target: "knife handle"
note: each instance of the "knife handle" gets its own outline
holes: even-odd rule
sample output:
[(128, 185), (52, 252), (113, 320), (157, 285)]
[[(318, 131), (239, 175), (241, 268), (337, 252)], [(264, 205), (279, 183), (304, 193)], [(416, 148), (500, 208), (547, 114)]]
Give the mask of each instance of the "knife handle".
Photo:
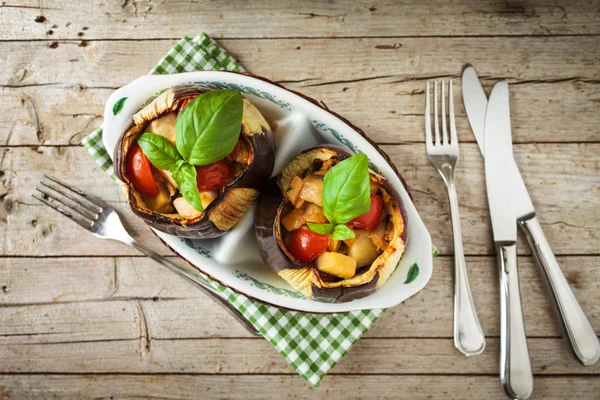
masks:
[(572, 353), (580, 363), (586, 366), (591, 366), (597, 363), (600, 358), (600, 345), (597, 335), (586, 316), (572, 291), (557, 261), (545, 236), (537, 217), (533, 214), (518, 221), (529, 243), (536, 261), (540, 268), (555, 309), (563, 336)]
[(496, 242), (500, 278), (501, 316), (500, 376), (501, 383), (507, 395), (512, 399), (528, 399), (533, 390), (533, 378), (526, 337), (525, 327), (523, 317), (519, 285), (517, 262), (516, 242)]

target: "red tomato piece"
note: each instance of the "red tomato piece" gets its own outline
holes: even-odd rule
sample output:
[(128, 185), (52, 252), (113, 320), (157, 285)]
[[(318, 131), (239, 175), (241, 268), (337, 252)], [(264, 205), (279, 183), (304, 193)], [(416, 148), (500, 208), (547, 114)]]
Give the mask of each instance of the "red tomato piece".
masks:
[(350, 221), (349, 225), (356, 228), (366, 229), (366, 230), (370, 231), (375, 229), (379, 221), (381, 214), (383, 206), (383, 202), (380, 196), (376, 195), (378, 194), (371, 193), (370, 198), (371, 202), (369, 211), (361, 216), (357, 217)]
[(196, 166), (197, 177), (196, 177), (198, 189), (201, 191), (214, 191), (219, 190), (227, 184), (231, 182), (233, 175), (232, 169), (225, 160), (220, 160), (215, 163), (204, 166)]
[(302, 262), (311, 262), (320, 255), (325, 252), (330, 243), (330, 239), (329, 235), (321, 234), (312, 231), (307, 226), (303, 226), (295, 230), (291, 233), (288, 249), (294, 258)]
[(126, 172), (133, 185), (138, 191), (150, 196), (156, 196), (160, 194), (153, 175), (153, 167), (151, 163), (144, 153), (139, 145), (136, 142), (129, 150), (127, 154), (126, 165)]

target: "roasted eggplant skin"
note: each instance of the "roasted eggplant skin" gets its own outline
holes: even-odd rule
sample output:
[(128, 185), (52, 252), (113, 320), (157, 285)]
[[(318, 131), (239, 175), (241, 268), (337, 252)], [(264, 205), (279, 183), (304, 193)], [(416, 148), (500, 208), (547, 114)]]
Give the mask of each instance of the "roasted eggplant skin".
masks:
[(259, 112), (246, 99), (240, 139), (245, 141), (249, 150), (251, 161), (242, 174), (224, 188), (216, 199), (211, 202), (200, 216), (194, 219), (177, 218), (177, 214), (159, 214), (139, 205), (139, 196), (127, 176), (125, 163), (127, 152), (136, 139), (147, 127), (151, 121), (179, 108), (184, 101), (214, 89), (201, 85), (190, 84), (175, 86), (161, 94), (149, 104), (144, 107), (133, 116), (130, 124), (120, 138), (115, 148), (114, 156), (115, 174), (121, 185), (132, 211), (150, 226), (160, 231), (177, 236), (195, 239), (206, 239), (221, 236), (237, 223), (252, 207), (266, 181), (271, 177), (274, 163), (274, 137), (269, 125)]
[[(280, 218), (293, 207), (284, 196), (279, 185), (282, 174), (269, 180), (260, 197), (255, 213), (255, 231), (260, 254), (264, 262), (296, 289), (308, 297), (318, 301), (333, 303), (346, 302), (365, 297), (377, 290), (387, 279), (396, 265), (386, 272), (383, 281), (380, 281), (380, 271), (375, 272), (371, 279), (367, 282), (357, 285), (350, 286), (324, 287), (314, 263), (303, 263), (294, 259), (286, 248), (282, 240)], [(407, 239), (406, 214), (400, 196), (383, 178), (379, 183), (396, 203), (402, 223), (398, 249), (391, 249), (402, 253)], [(340, 147), (327, 145), (315, 147), (304, 151), (302, 155), (317, 151), (334, 154), (340, 160), (349, 157), (349, 153)]]

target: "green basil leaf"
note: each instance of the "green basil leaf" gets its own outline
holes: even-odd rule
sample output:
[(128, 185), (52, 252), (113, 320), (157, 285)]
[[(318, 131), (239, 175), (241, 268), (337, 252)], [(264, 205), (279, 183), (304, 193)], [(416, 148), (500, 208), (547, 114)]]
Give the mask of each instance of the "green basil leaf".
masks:
[(307, 224), (309, 228), (310, 229), (314, 232), (321, 234), (331, 234), (334, 230), (334, 226), (331, 224), (320, 224), (312, 223), (308, 222)]
[(199, 95), (186, 106), (179, 114), (176, 121), (176, 145), (182, 157), (190, 164), (200, 166), (210, 164), (222, 159), (230, 154), (238, 140), (241, 130), (243, 107), (243, 99), (239, 91), (228, 89), (209, 92)]
[(179, 166), (171, 170), (172, 176), (185, 200), (197, 210), (202, 212), (204, 209), (202, 205), (201, 199), (196, 180), (196, 171), (195, 167), (187, 163), (178, 163)]
[(123, 108), (126, 100), (127, 100), (127, 97), (124, 97), (115, 102), (115, 103), (112, 110), (115, 116), (119, 114)]
[(335, 227), (335, 228), (332, 234), (331, 233), (331, 238), (335, 240), (343, 240), (350, 239), (355, 237), (355, 234), (352, 229), (348, 228), (345, 224), (340, 224)]
[(168, 141), (165, 137), (152, 133), (147, 132), (141, 135), (137, 142), (140, 146), (143, 152), (153, 165), (157, 168), (165, 170), (170, 170), (176, 166), (178, 161), (182, 159), (175, 146)]
[(368, 157), (363, 154), (357, 154), (346, 159), (340, 162), (328, 171), (324, 178), (323, 199), (323, 210), (326, 217), (331, 223), (338, 224), (346, 223), (359, 216), (368, 212), (370, 207), (370, 181), (368, 167)]
[(409, 269), (406, 279), (403, 284), (408, 284), (414, 281), (418, 276), (420, 271), (417, 263), (414, 263)]

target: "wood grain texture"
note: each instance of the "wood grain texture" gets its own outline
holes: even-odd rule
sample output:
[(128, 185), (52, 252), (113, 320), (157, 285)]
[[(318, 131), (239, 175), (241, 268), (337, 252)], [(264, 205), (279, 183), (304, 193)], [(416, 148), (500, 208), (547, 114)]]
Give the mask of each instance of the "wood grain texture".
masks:
[[(175, 340), (233, 338), (252, 338), (228, 314), (194, 287), (171, 272), (142, 257), (94, 258), (24, 258), (0, 258), (0, 320), (4, 321), (0, 329), (0, 343), (8, 344), (7, 340), (31, 343), (72, 342), (133, 339), (139, 336), (138, 305), (142, 307), (145, 321), (152, 338), (159, 340)], [(397, 307), (388, 310), (365, 336), (371, 338), (452, 338), (453, 257), (442, 256), (435, 260), (434, 273), (428, 285), (420, 292)], [(556, 338), (560, 336), (549, 300), (535, 264), (530, 257), (519, 257), (521, 288), (525, 298), (523, 305), (529, 337)], [(473, 295), (485, 335), (492, 337), (499, 337), (499, 298), (496, 266), (493, 256), (466, 257)], [(600, 331), (600, 258), (596, 256), (567, 256), (557, 258), (574, 292), (595, 329)], [(186, 266), (185, 262), (175, 259), (179, 265)]]
[[(0, 3), (0, 194), (0, 399), (74, 398), (335, 399), (505, 399), (498, 380), (499, 293), (483, 177), (483, 164), (466, 119), (458, 84), (455, 89), (461, 156), (458, 171), (458, 191), (471, 287), (488, 346), (482, 356), (466, 359), (452, 345), (453, 265), (450, 220), (445, 188), (426, 157), (423, 142), (424, 87), (426, 79), (455, 78), (455, 85), (466, 62), (475, 65), (487, 89), (499, 78), (511, 83), (511, 114), (515, 155), (546, 233), (567, 278), (596, 331), (600, 331), (600, 162), (600, 102), (600, 5), (595, 1), (513, 1), (437, 0), (426, 2), (382, 0), (313, 2), (309, 1), (139, 0), (111, 1), (39, 0), (7, 0)], [(387, 312), (317, 388), (309, 387), (266, 341), (252, 338), (232, 317), (188, 283), (121, 244), (96, 240), (38, 203), (29, 195), (44, 173), (56, 175), (110, 202), (126, 216), (126, 222), (139, 240), (165, 255), (170, 254), (138, 219), (132, 217), (114, 183), (97, 168), (80, 144), (84, 135), (101, 124), (104, 104), (113, 90), (144, 74), (183, 35), (191, 36), (205, 30), (251, 71), (318, 99), (362, 128), (388, 152), (410, 185), (415, 202), (442, 255), (435, 260), (434, 276), (423, 291)], [(534, 399), (596, 399), (600, 390), (600, 367), (583, 368), (567, 354), (539, 273), (521, 239), (519, 263), (524, 312), (535, 379)]]
[[(169, 250), (162, 246), (143, 222), (130, 212), (118, 187), (100, 170), (82, 147), (22, 147), (0, 149), (0, 171), (5, 172), (1, 179), (0, 194), (4, 194), (0, 210), (0, 236), (2, 243), (0, 254), (18, 256), (33, 254), (58, 256), (71, 255), (135, 255), (136, 251), (120, 243), (92, 238), (81, 239), (81, 229), (56, 213), (49, 213), (46, 207), (29, 196), (34, 187), (45, 174), (57, 175), (68, 182), (110, 202), (118, 209), (133, 232), (144, 243), (163, 254), (170, 254)], [(514, 146), (515, 157), (531, 196), (548, 239), (556, 254), (597, 254), (600, 246), (600, 215), (597, 201), (600, 191), (597, 154), (600, 150), (600, 143), (584, 144), (527, 144)], [(451, 226), (446, 190), (436, 171), (427, 160), (423, 143), (402, 145), (386, 145), (382, 147), (388, 154), (408, 183), (413, 195), (415, 204), (432, 236), (433, 242), (443, 254), (452, 254)], [(461, 145), (461, 159), (457, 172), (457, 181), (462, 223), (466, 228), (463, 237), (466, 254), (494, 255), (483, 173), (483, 161), (475, 143)], [(527, 246), (521, 241), (520, 254), (530, 254)]]
[[(598, 142), (600, 117), (596, 111), (600, 94), (600, 75), (594, 65), (600, 64), (600, 42), (594, 37), (529, 38), (447, 38), (363, 39), (223, 40), (222, 44), (253, 72), (319, 99), (363, 129), (376, 141), (388, 143), (423, 142), (424, 81), (436, 77), (458, 77), (465, 63), (469, 62), (476, 66), (488, 87), (499, 78), (507, 78), (511, 84), (512, 121), (514, 129), (514, 142)], [(35, 42), (23, 49), (21, 42), (0, 43), (0, 51), (7, 56), (7, 68), (0, 70), (0, 105), (9, 112), (0, 115), (0, 143), (11, 145), (50, 144), (78, 144), (86, 133), (100, 125), (106, 100), (112, 91), (147, 72), (172, 44), (173, 40), (147, 41), (131, 41), (51, 42)], [(462, 105), (460, 85), (455, 85), (458, 129), (461, 142), (474, 142)], [(130, 53), (144, 53), (132, 69)]]
[[(14, 39), (79, 38), (83, 37), (108, 39), (123, 38), (139, 39), (160, 38), (177, 38), (201, 29), (216, 37), (247, 37), (394, 36), (461, 35), (518, 35), (587, 34), (600, 32), (599, 14), (597, 3), (586, 1), (559, 2), (530, 1), (526, 3), (511, 3), (435, 0), (424, 5), (407, 1), (380, 0), (365, 2), (339, 1), (326, 2), (294, 1), (277, 1), (253, 2), (240, 13), (240, 6), (245, 3), (221, 1), (130, 1), (101, 2), (97, 1), (47, 0), (42, 3), (32, 0), (18, 1), (4, 1), (0, 18), (0, 37)], [(14, 24), (20, 20), (25, 24)]]
[[(332, 375), (325, 378), (319, 388), (309, 387), (299, 376), (229, 375), (202, 375), (196, 376), (187, 374), (175, 375), (78, 375), (72, 376), (46, 374), (42, 376), (36, 375), (0, 375), (0, 392), (6, 399), (37, 399), (41, 393), (55, 399), (139, 398), (153, 398), (170, 399), (200, 396), (204, 399), (223, 399), (240, 400), (274, 398), (283, 399), (312, 399), (322, 397), (331, 400), (388, 400), (402, 398), (421, 400), (457, 400), (467, 398), (494, 400), (506, 400), (505, 396), (500, 389), (497, 377), (485, 376), (387, 375), (378, 376)], [(596, 377), (545, 377), (535, 377), (535, 394), (541, 399), (552, 400), (575, 399), (593, 399), (600, 389), (600, 380)]]

